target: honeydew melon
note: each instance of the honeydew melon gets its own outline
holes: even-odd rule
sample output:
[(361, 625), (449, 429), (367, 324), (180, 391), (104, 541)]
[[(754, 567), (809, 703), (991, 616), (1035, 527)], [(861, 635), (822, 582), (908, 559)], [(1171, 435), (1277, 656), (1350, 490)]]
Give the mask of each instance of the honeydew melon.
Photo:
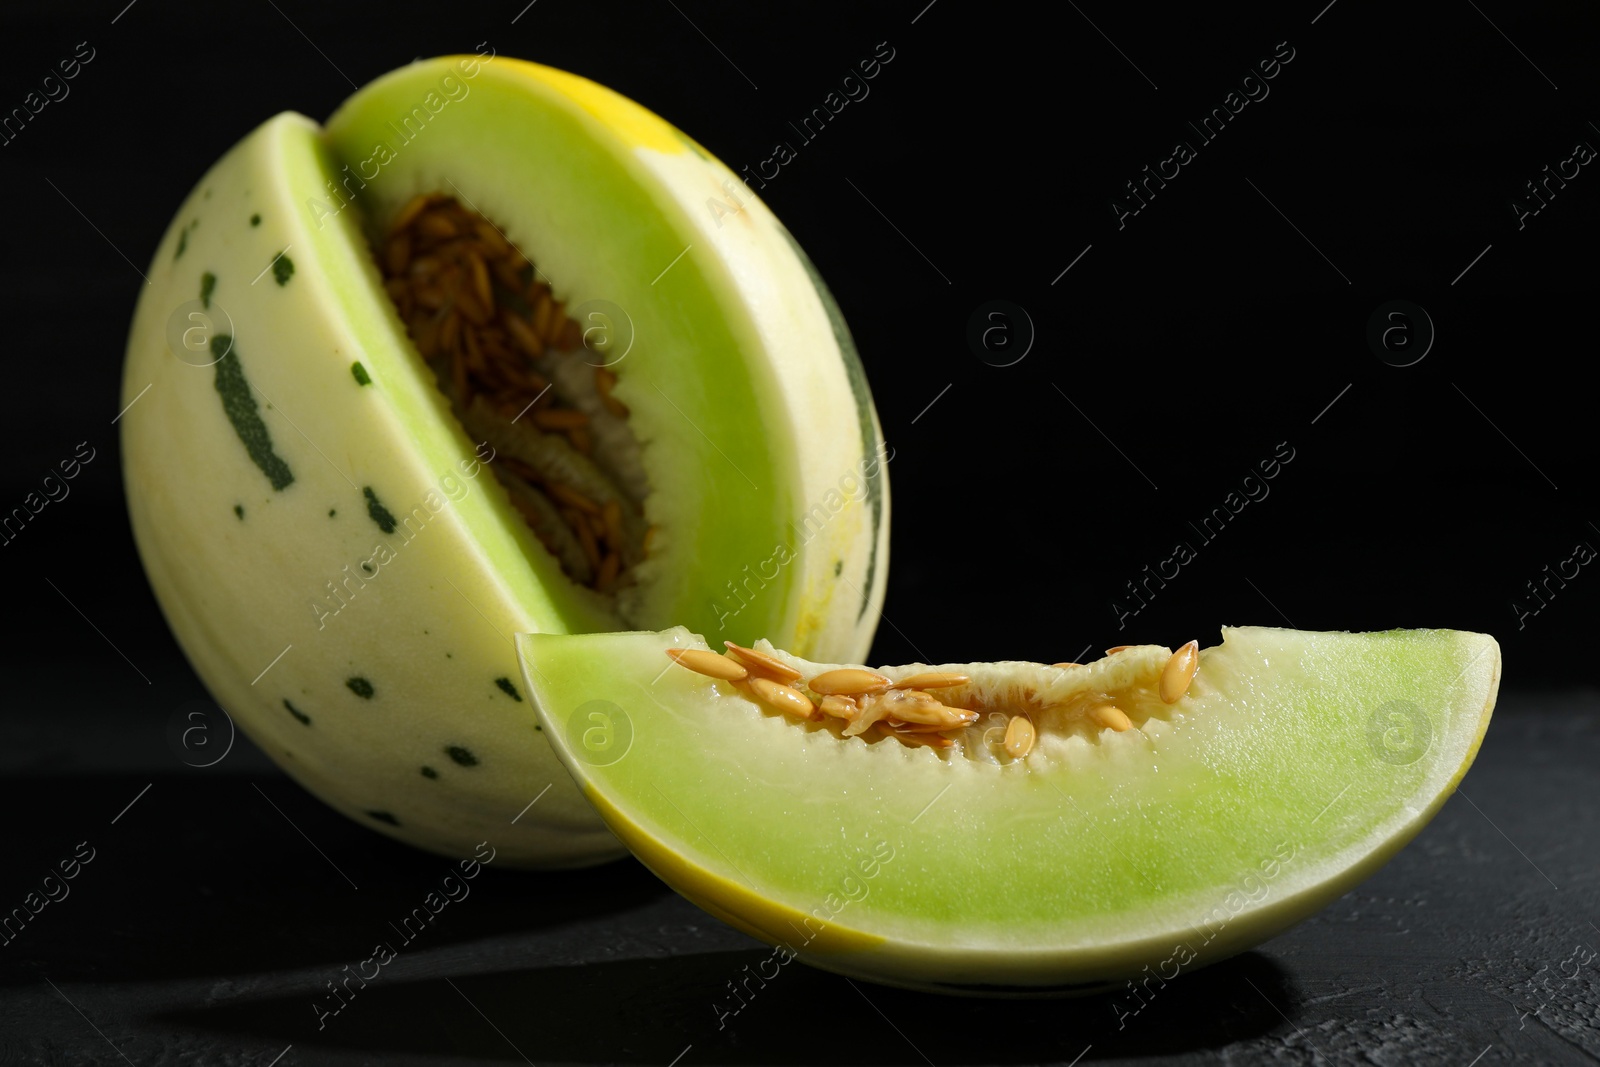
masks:
[[(558, 766), (521, 689), (512, 635), (690, 625), (704, 634), (766, 633), (824, 659), (864, 656), (885, 590), (889, 505), (884, 443), (856, 353), (834, 303), (789, 232), (728, 169), (663, 119), (597, 84), (534, 63), (482, 55), (420, 61), (359, 90), (323, 128), (299, 114), (281, 113), (247, 136), (195, 184), (154, 254), (129, 334), (120, 425), (131, 524), (153, 589), (177, 638), (215, 699), (288, 774), (341, 811), (383, 833), (434, 851), (463, 856), (487, 839), (507, 865), (570, 866), (615, 857), (623, 850)], [(372, 247), (417, 194), (439, 194), (470, 207), (527, 256), (570, 312), (595, 307), (606, 332), (592, 362), (609, 364), (631, 433), (630, 471), (645, 489), (637, 521), (653, 528), (647, 556), (609, 593), (574, 582), (534, 535), (487, 463), (496, 448), (466, 431), (386, 290)]]
[[(949, 732), (949, 748), (909, 747), (877, 728), (852, 738), (839, 718), (797, 719), (758, 695), (736, 668), (717, 679), (673, 661), (683, 651), (707, 646), (689, 630), (577, 636), (523, 634), (517, 639), (534, 708), (567, 769), (619, 838), (664, 881), (710, 913), (808, 963), (852, 977), (935, 991), (998, 994), (1071, 994), (1132, 980), (1162, 981), (1260, 942), (1324, 905), (1375, 871), (1431, 818), (1466, 773), (1486, 730), (1500, 679), (1499, 645), (1488, 635), (1445, 630), (1331, 634), (1245, 627), (1224, 629), (1222, 645), (1199, 652), (1198, 674), (1173, 678), (1171, 649), (1134, 645), (1082, 666), (1013, 662), (876, 668), (886, 684), (933, 671), (965, 676), (965, 684), (933, 690), (945, 707), (979, 710), (978, 722)], [(823, 674), (842, 665), (810, 662), (759, 642), (755, 648), (793, 669), (789, 692), (815, 702)], [(1037, 733), (1021, 757), (1006, 751), (1007, 722), (1024, 714)], [(1110, 702), (1126, 713), (1111, 729), (1093, 713)]]

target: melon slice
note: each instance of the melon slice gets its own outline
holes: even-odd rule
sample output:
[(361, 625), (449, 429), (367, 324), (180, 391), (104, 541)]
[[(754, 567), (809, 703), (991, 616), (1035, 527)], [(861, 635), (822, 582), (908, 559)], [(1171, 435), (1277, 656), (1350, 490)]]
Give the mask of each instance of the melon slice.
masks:
[[(1147, 646), (1125, 647), (1087, 665), (1013, 662), (877, 668), (876, 675), (805, 661), (760, 642), (754, 649), (787, 671), (736, 650), (716, 658), (686, 629), (586, 636), (518, 635), (533, 705), (562, 761), (611, 828), (656, 875), (704, 909), (789, 954), (841, 974), (921, 989), (995, 994), (1084, 992), (1143, 973), (1164, 978), (1248, 948), (1311, 913), (1375, 871), (1431, 818), (1461, 779), (1483, 738), (1499, 684), (1500, 650), (1491, 636), (1443, 629), (1331, 634), (1249, 627), (1224, 629), (1222, 645), (1201, 651)], [(909, 734), (907, 693), (921, 691), (927, 706), (958, 710), (942, 732)], [(877, 685), (845, 719), (835, 695)], [(850, 737), (871, 709), (881, 721)]]

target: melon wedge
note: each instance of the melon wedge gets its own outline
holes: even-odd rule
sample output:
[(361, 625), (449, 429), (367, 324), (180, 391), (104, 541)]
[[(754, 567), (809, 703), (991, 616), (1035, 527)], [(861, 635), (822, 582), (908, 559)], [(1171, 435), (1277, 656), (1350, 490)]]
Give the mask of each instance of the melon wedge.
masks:
[[(1247, 627), (1223, 629), (1223, 644), (1202, 651), (1193, 684), (1170, 706), (1158, 697), (1170, 649), (1137, 645), (1080, 667), (1017, 662), (877, 668), (892, 681), (935, 669), (970, 677), (947, 701), (987, 710), (949, 749), (910, 747), (891, 737), (845, 737), (837, 720), (806, 723), (755, 702), (733, 684), (692, 672), (664, 653), (706, 646), (686, 629), (586, 636), (518, 635), (519, 651), (533, 705), (561, 761), (615, 834), (659, 877), (708, 912), (808, 963), (849, 976), (928, 990), (1006, 995), (1083, 993), (1140, 974), (1166, 978), (1252, 946), (1310, 914), (1374, 872), (1429, 820), (1463, 777), (1484, 735), (1499, 685), (1500, 648), (1488, 635), (1446, 630), (1328, 633)], [(1022, 759), (1007, 755), (995, 727), (1016, 704), (1076, 709), (1109, 692), (1131, 709), (1134, 728), (1117, 732), (1086, 717), (1036, 715), (1038, 738)], [(811, 663), (757, 643), (808, 680), (838, 665)]]

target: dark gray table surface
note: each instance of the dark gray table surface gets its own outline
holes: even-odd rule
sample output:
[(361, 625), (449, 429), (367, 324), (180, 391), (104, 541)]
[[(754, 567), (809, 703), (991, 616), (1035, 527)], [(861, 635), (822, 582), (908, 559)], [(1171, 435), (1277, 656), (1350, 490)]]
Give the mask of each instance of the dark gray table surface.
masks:
[(164, 746), (153, 709), (54, 712), (45, 685), (21, 692), (38, 714), (0, 718), (0, 786), (8, 838), (0, 909), (15, 906), (84, 841), (94, 850), (63, 898), (46, 906), (0, 950), (0, 1063), (256, 1064), (457, 1063), (795, 1064), (1162, 1063), (1562, 1064), (1600, 1061), (1600, 694), (1505, 694), (1473, 771), (1429, 827), (1380, 873), (1312, 918), (1248, 954), (1172, 981), (1135, 1014), (1120, 1019), (1115, 996), (1063, 1001), (979, 1001), (927, 996), (855, 982), (799, 966), (788, 968), (723, 1024), (716, 1011), (729, 983), (768, 950), (679, 899), (633, 860), (568, 874), (490, 871), (320, 1029), (314, 1004), (438, 883), (448, 863), (392, 843), (328, 810), (274, 770), (244, 739), (210, 769), (184, 768)]

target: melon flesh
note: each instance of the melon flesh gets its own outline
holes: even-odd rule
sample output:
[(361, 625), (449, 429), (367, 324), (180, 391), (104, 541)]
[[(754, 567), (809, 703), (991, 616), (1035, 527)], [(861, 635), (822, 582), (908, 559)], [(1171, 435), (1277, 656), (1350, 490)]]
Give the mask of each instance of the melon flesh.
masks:
[[(1499, 646), (1487, 635), (1445, 630), (1325, 633), (1249, 627), (1224, 629), (1222, 645), (1201, 652), (1200, 670), (1187, 694), (1171, 706), (1139, 699), (1170, 653), (1144, 645), (1072, 669), (1022, 662), (876, 668), (892, 680), (929, 669), (965, 673), (986, 708), (1030, 687), (1048, 704), (1098, 691), (1128, 694), (1138, 728), (1119, 733), (1073, 720), (1039, 721), (1039, 739), (1024, 760), (1010, 760), (982, 740), (982, 720), (947, 751), (842, 736), (834, 723), (804, 723), (762, 708), (731, 686), (671, 664), (666, 649), (705, 647), (687, 630), (582, 636), (518, 635), (535, 710), (564, 764), (616, 834), (662, 879), (716, 916), (815, 965), (847, 975), (917, 988), (972, 992), (1078, 992), (1143, 973), (1167, 977), (1254, 945), (1312, 912), (1372, 873), (1427, 822), (1466, 773), (1487, 725), (1500, 678)], [(810, 663), (760, 645), (810, 677), (838, 665)]]

